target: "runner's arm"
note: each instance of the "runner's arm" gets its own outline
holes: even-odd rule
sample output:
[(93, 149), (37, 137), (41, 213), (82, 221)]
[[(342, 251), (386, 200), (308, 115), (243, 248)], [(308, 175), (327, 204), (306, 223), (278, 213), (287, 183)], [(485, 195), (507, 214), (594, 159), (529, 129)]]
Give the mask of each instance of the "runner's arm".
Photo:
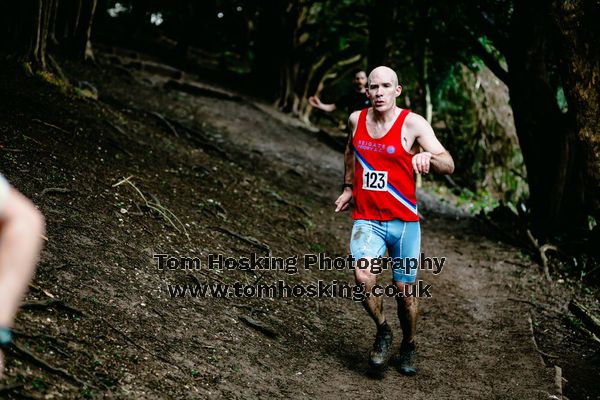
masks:
[(0, 174), (0, 382), (4, 377), (5, 360), (2, 348), (10, 344), (12, 337), (10, 329), (13, 323), (15, 315), (32, 276), (41, 244), (40, 237), (44, 229), (44, 222), (41, 213), (23, 195), (11, 188), (4, 177)]
[(344, 155), (344, 164), (345, 168), (344, 179), (344, 183), (353, 184), (354, 178), (355, 155), (353, 147), (353, 138), (358, 124), (358, 120), (360, 115), (360, 111), (355, 111), (349, 116), (348, 123), (348, 138)]
[[(348, 138), (344, 154), (344, 184), (353, 184), (354, 178), (354, 168), (355, 158), (352, 141), (357, 124), (360, 112), (355, 112), (350, 115), (348, 122)], [(352, 188), (348, 187), (345, 187), (335, 203), (336, 205), (335, 212), (344, 211), (349, 208), (350, 201), (352, 198)]]
[(44, 220), (42, 215), (27, 198), (14, 189), (10, 188), (0, 211), (0, 327), (7, 328), (11, 326), (20, 303), (32, 276), (42, 243), (41, 236), (44, 231)]
[(415, 141), (423, 148), (424, 152), (416, 154), (413, 158), (413, 167), (417, 173), (428, 173), (430, 166), (436, 172), (442, 174), (452, 174), (454, 170), (454, 163), (450, 154), (439, 141), (429, 123), (421, 116), (412, 112), (409, 116), (410, 118), (409, 127), (415, 134)]

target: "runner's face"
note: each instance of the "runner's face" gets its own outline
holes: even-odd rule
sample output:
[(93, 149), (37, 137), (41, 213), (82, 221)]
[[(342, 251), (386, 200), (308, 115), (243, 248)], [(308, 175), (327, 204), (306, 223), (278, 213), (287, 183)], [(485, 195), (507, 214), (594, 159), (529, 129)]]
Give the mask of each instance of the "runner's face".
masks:
[(367, 94), (370, 99), (374, 109), (380, 112), (386, 111), (395, 107), (396, 103), (395, 99), (401, 94), (401, 87), (395, 84), (393, 76), (389, 73), (381, 72), (383, 73), (372, 74), (370, 83), (367, 89)]
[(361, 90), (366, 87), (367, 83), (367, 77), (365, 72), (362, 71), (354, 75), (353, 83), (356, 89), (357, 90)]

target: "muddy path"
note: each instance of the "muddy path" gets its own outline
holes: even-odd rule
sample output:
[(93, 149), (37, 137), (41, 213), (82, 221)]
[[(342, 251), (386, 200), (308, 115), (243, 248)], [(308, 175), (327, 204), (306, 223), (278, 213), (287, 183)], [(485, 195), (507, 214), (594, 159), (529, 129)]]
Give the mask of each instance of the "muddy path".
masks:
[[(172, 298), (167, 285), (210, 283), (254, 285), (284, 280), (290, 284), (353, 281), (350, 270), (300, 269), (296, 272), (225, 270), (159, 270), (153, 255), (161, 253), (206, 259), (209, 253), (237, 258), (257, 253), (284, 257), (323, 252), (331, 256), (345, 257), (352, 223), (349, 215), (332, 213), (342, 173), (342, 157), (311, 132), (297, 127), (273, 110), (244, 98), (193, 94), (165, 87), (164, 77), (137, 72), (123, 74), (107, 64), (95, 69), (66, 64), (65, 69), (73, 81), (87, 81), (98, 89), (99, 100), (89, 99), (37, 80), (4, 80), (0, 132), (3, 149), (0, 170), (39, 206), (47, 218), (49, 240), (43, 252), (35, 282), (16, 325), (18, 348), (9, 353), (8, 384), (15, 386), (0, 393), (7, 398), (239, 398), (339, 398), (343, 396), (426, 399), (547, 399), (558, 394), (553, 359), (543, 358), (534, 340), (536, 311), (523, 301), (535, 294), (559, 307), (558, 288), (544, 288), (536, 267), (526, 268), (518, 251), (493, 239), (482, 225), (424, 193), (429, 208), (423, 207), (423, 250), (428, 256), (447, 257), (444, 269), (438, 276), (423, 270), (418, 278), (431, 285), (432, 298), (421, 300), (417, 342), (419, 374), (407, 378), (395, 371), (396, 356), (384, 378), (371, 378), (367, 372), (367, 359), (375, 331), (362, 307), (351, 299), (295, 297), (271, 298)], [(394, 329), (396, 352), (401, 338), (393, 299), (385, 299), (386, 314)], [(40, 359), (66, 373), (40, 366)], [(162, 214), (147, 205), (161, 205)], [(389, 270), (380, 279), (389, 281)]]

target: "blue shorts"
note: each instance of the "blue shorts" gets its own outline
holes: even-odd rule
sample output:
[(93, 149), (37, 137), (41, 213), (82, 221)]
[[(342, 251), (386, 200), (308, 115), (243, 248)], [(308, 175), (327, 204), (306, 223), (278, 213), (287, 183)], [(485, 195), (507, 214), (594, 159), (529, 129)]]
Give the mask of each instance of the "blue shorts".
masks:
[(412, 283), (416, 281), (417, 268), (406, 268), (409, 259), (420, 259), (420, 222), (407, 222), (399, 220), (382, 221), (358, 219), (354, 221), (350, 245), (352, 257), (356, 260), (366, 257), (375, 258), (383, 256), (387, 247), (389, 256), (394, 259), (392, 276), (395, 282)]

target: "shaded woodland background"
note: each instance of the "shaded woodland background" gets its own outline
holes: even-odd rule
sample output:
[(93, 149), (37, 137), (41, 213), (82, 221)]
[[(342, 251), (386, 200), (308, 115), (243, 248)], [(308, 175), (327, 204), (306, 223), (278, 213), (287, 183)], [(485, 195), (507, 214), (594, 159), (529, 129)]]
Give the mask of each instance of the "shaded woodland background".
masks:
[(441, 1), (343, 0), (337, 1), (293, 0), (185, 1), (29, 0), (18, 2), (1, 2), (0, 18), (7, 29), (0, 42), (6, 61), (20, 64), (25, 73), (65, 81), (58, 59), (73, 58), (94, 62), (94, 51), (104, 46), (121, 46), (144, 51), (180, 68), (264, 99), (309, 125), (316, 118), (306, 98), (314, 93), (335, 101), (336, 94), (348, 89), (352, 70), (386, 64), (397, 70), (404, 92), (399, 103), (427, 117), (455, 159), (458, 168), (455, 177), (447, 183), (454, 192), (494, 214), (502, 230), (515, 231), (515, 226), (540, 249), (543, 243), (559, 243), (558, 252), (582, 276), (595, 270), (593, 243), (598, 243), (600, 213), (599, 86), (600, 72), (600, 2), (591, 0), (545, 1)]
[[(368, 384), (370, 395), (395, 399), (399, 383), (410, 398), (556, 398), (597, 398), (600, 392), (599, 312), (600, 262), (598, 127), (600, 54), (600, 1), (503, 1), (279, 0), (149, 0), (145, 1), (27, 0), (1, 2), (0, 71), (0, 171), (46, 215), (47, 237), (35, 278), (15, 322), (15, 341), (7, 352), (7, 380), (0, 382), (0, 398), (305, 398), (356, 397)], [(332, 210), (342, 172), (345, 112), (329, 114), (310, 108), (306, 97), (315, 94), (330, 103), (351, 89), (353, 70), (386, 64), (397, 70), (404, 90), (397, 104), (426, 116), (457, 163), (452, 177), (426, 176), (419, 194), (425, 254), (448, 257), (448, 266), (440, 276), (423, 276), (435, 286), (435, 295), (421, 306), (419, 376), (405, 380), (393, 372), (378, 383), (366, 375), (372, 325), (362, 307), (347, 299), (320, 302), (308, 297), (263, 299), (173, 298), (167, 289), (173, 285), (221, 284), (286, 281), (295, 284), (352, 280), (348, 271), (305, 270), (291, 276), (282, 271), (256, 275), (247, 271), (157, 271), (153, 253), (221, 254), (236, 257), (265, 252), (280, 255), (318, 253), (346, 256), (351, 219)]]

